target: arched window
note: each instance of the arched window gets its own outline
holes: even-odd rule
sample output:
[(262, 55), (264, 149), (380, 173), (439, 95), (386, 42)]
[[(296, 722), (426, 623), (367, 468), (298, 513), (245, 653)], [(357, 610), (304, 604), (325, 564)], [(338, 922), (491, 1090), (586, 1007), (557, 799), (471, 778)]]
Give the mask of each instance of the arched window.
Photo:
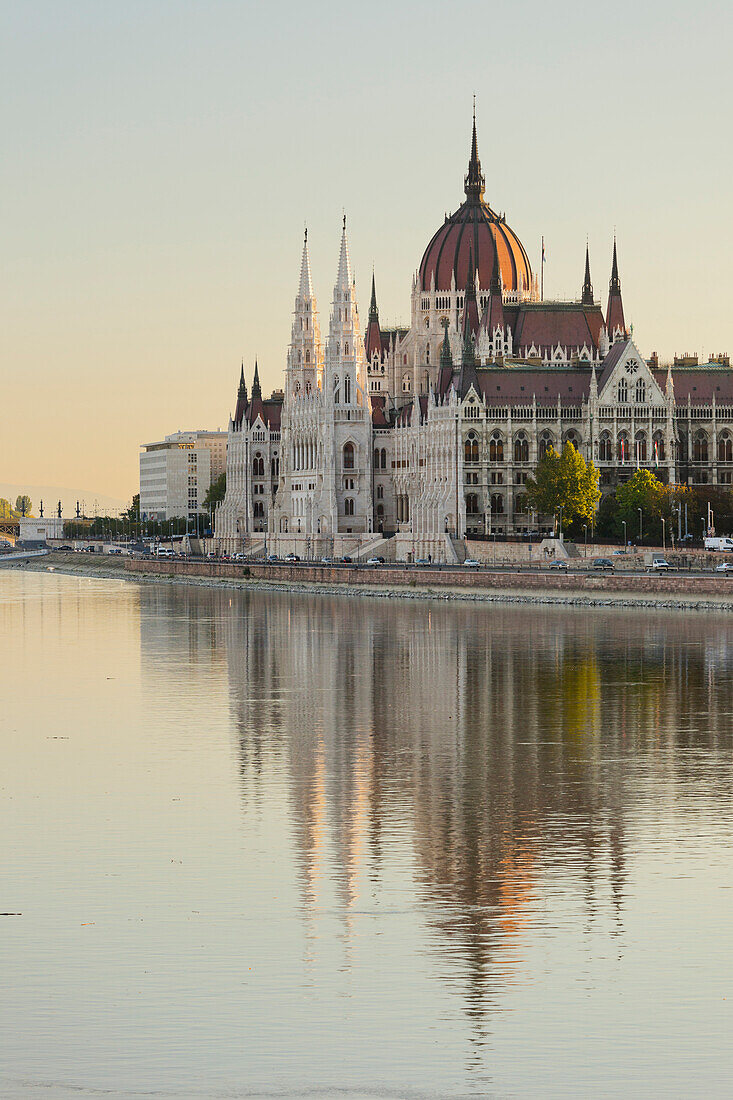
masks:
[[(302, 354), (301, 350), (298, 350), (298, 365), (300, 365), (302, 361)], [(302, 326), (302, 320), (301, 322), (301, 328)]]
[(718, 440), (718, 462), (733, 462), (733, 441), (728, 433), (724, 432)]
[(307, 366), (310, 362), (310, 351), (306, 349), (306, 355), (305, 360)]
[(465, 463), (477, 463), (479, 460), (479, 455), (478, 440), (475, 434), (472, 432), (467, 438), (464, 445), (464, 459)]
[(664, 437), (661, 432), (655, 432), (653, 439), (653, 458), (655, 463), (664, 462), (665, 460), (665, 448)]
[(350, 404), (351, 400), (351, 379), (350, 375), (346, 375), (344, 379), (344, 404)]
[(282, 516), (280, 522), (280, 533), (288, 533), (288, 521), (287, 517)]
[(377, 490), (376, 495), (378, 500), (382, 500), (384, 496), (384, 490), (383, 485), (377, 485)]
[(646, 399), (646, 384), (644, 378), (637, 378), (635, 389), (635, 399), (637, 404), (643, 404)]
[(348, 357), (349, 351), (349, 345), (347, 341), (344, 346), (344, 355)]
[(477, 515), (479, 511), (478, 495), (475, 493), (471, 493), (466, 496), (466, 511), (468, 515)]
[(514, 445), (514, 461), (517, 463), (525, 463), (529, 461), (529, 444), (527, 439), (523, 435), (516, 438)]
[(374, 469), (379, 469), (380, 452), (378, 448), (375, 448), (373, 455), (373, 463)]
[(627, 433), (623, 431), (619, 433), (617, 443), (617, 458), (620, 463), (628, 463), (631, 457), (630, 452), (629, 438)]
[(528, 500), (526, 494), (520, 494), (515, 500), (515, 513), (519, 515), (526, 515), (529, 511)]
[(264, 477), (264, 459), (259, 452), (255, 454), (252, 463), (252, 468), (253, 476), (260, 477)]
[(276, 455), (271, 460), (271, 476), (275, 477), (279, 476), (279, 461)]
[(500, 515), (504, 513), (504, 499), (502, 494), (492, 494), (491, 499), (491, 511), (492, 515)]
[(339, 377), (335, 375), (334, 380), (334, 400), (336, 404), (340, 404), (340, 384)]
[(348, 441), (343, 448), (343, 469), (348, 470), (354, 470), (354, 445)]
[(642, 431), (636, 432), (635, 441), (635, 457), (637, 462), (646, 462), (647, 458), (647, 439), (646, 434)]
[(347, 516), (354, 516), (354, 502), (353, 498), (346, 498), (344, 501), (344, 514)]
[(626, 379), (622, 378), (619, 382), (617, 391), (618, 395), (618, 404), (626, 404), (628, 401), (628, 384)]
[(609, 432), (603, 432), (600, 438), (599, 445), (599, 460), (603, 462), (612, 462), (612, 444), (611, 437)]
[(387, 456), (386, 449), (382, 447), (381, 452), (381, 469), (386, 469), (387, 463)]
[(569, 443), (573, 446), (576, 451), (579, 449), (579, 441), (578, 437), (575, 432), (571, 430), (566, 435), (565, 442)]
[(260, 501), (255, 501), (253, 505), (253, 512), (254, 518), (264, 518), (264, 502)]
[(305, 384), (305, 390), (307, 395), (310, 395), (311, 391), (311, 384), (310, 380), (307, 380)]
[(376, 513), (377, 511), (377, 516), (380, 520), (383, 518), (384, 514), (384, 507), (381, 503), (377, 506)]
[(549, 449), (553, 448), (553, 440), (552, 435), (548, 432), (544, 432), (540, 438), (539, 445), (539, 456), (541, 460)]
[(503, 462), (504, 458), (504, 451), (503, 442), (500, 437), (495, 435), (489, 442), (489, 462)]
[(402, 379), (402, 392), (411, 392), (411, 382), (409, 372), (404, 372)]
[(708, 462), (708, 440), (706, 434), (702, 431), (697, 433), (693, 443), (693, 461), (698, 462)]

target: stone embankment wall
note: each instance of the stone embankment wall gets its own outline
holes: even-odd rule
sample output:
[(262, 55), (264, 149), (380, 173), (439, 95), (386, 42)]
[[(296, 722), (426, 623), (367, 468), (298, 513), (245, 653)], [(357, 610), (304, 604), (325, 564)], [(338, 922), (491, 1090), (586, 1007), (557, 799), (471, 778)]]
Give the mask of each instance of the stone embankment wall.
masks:
[(149, 575), (230, 579), (249, 579), (289, 585), (316, 583), (331, 585), (401, 588), (418, 585), (422, 588), (446, 588), (535, 592), (547, 590), (569, 594), (632, 594), (665, 597), (691, 597), (710, 596), (728, 598), (733, 602), (733, 577), (695, 574), (633, 576), (621, 574), (555, 574), (526, 572), (516, 573), (484, 571), (476, 572), (445, 567), (441, 570), (413, 568), (408, 570), (386, 567), (374, 569), (352, 568), (346, 566), (242, 564), (227, 562), (149, 561), (132, 559), (125, 561), (125, 571)]

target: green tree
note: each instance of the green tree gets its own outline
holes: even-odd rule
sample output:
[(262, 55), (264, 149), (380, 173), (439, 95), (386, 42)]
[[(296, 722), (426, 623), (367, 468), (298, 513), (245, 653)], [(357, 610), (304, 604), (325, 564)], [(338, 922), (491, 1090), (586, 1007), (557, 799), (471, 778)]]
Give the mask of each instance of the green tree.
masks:
[(670, 532), (669, 526), (672, 516), (671, 500), (669, 490), (658, 481), (650, 469), (638, 469), (630, 480), (617, 488), (615, 494), (616, 507), (615, 512), (615, 534), (623, 536), (623, 522), (626, 522), (626, 535), (631, 542), (639, 539), (640, 528), (645, 542), (662, 542), (662, 518), (665, 522), (667, 536)]
[(214, 481), (211, 484), (205, 495), (203, 502), (203, 507), (208, 509), (224, 500), (226, 488), (226, 472), (224, 472)]
[(12, 518), (13, 513), (10, 502), (5, 498), (0, 498), (0, 519), (8, 519)]
[(130, 506), (125, 510), (123, 514), (125, 518), (135, 522), (138, 522), (140, 518), (140, 493), (133, 495)]
[(540, 514), (553, 515), (562, 507), (562, 529), (568, 531), (593, 522), (600, 494), (598, 487), (599, 474), (592, 462), (587, 462), (577, 451), (573, 444), (568, 442), (560, 455), (550, 447), (538, 464), (536, 477), (527, 479), (527, 496), (530, 506)]
[(30, 497), (26, 494), (17, 496), (15, 509), (18, 515), (30, 516), (31, 514), (32, 503)]

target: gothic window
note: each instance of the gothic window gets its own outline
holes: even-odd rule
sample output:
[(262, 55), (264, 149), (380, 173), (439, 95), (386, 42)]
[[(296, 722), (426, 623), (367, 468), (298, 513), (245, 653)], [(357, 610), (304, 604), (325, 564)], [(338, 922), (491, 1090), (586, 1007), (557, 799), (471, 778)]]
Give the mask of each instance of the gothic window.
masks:
[(340, 386), (339, 377), (335, 375), (334, 382), (334, 400), (336, 404), (340, 404)]
[(521, 436), (515, 440), (514, 447), (514, 461), (518, 463), (525, 463), (529, 461), (529, 445), (528, 441), (525, 437)]
[(646, 462), (647, 458), (647, 441), (646, 434), (642, 431), (636, 432), (635, 441), (636, 462)]
[(637, 404), (643, 404), (646, 399), (646, 384), (644, 378), (637, 378), (635, 389), (635, 399)]
[(354, 502), (353, 498), (346, 498), (344, 501), (344, 514), (347, 516), (354, 516)]
[(264, 459), (259, 452), (254, 457), (252, 463), (252, 470), (253, 476), (257, 476), (261, 477), (264, 476)]
[(379, 504), (376, 509), (378, 518), (380, 519), (383, 518), (384, 514), (384, 506), (381, 504)]
[(380, 453), (379, 449), (375, 448), (374, 452), (373, 461), (374, 469), (379, 469)]
[(599, 442), (599, 459), (603, 462), (608, 462), (612, 461), (612, 445), (610, 433), (606, 432), (603, 432)]
[(516, 498), (514, 508), (515, 506), (515, 514), (524, 515), (528, 514), (529, 510), (528, 500), (526, 494), (521, 494)]
[(349, 345), (347, 341), (344, 346), (344, 355), (347, 356), (349, 355)]
[(386, 449), (382, 447), (381, 452), (381, 469), (386, 469), (387, 458)]
[(504, 458), (504, 452), (503, 441), (499, 437), (493, 436), (489, 443), (489, 462), (503, 462)]
[(402, 378), (402, 391), (408, 393), (411, 389), (411, 384), (410, 377), (409, 373), (405, 372)]
[(478, 440), (475, 434), (472, 431), (467, 438), (464, 445), (464, 459), (465, 463), (477, 463), (479, 460), (479, 451)]
[(708, 442), (707, 437), (703, 431), (699, 431), (693, 442), (693, 461), (698, 462), (708, 462)]
[(346, 470), (354, 470), (354, 445), (348, 441), (343, 448), (343, 468)]
[(310, 380), (307, 380), (305, 384), (305, 391), (307, 395), (310, 395), (311, 391), (311, 384)]
[(253, 505), (253, 512), (254, 518), (264, 518), (264, 503), (261, 501), (255, 501)]
[(344, 379), (344, 404), (350, 404), (351, 400), (351, 379), (349, 375), (346, 375)]
[(492, 515), (500, 515), (504, 513), (504, 501), (503, 494), (492, 494), (491, 499), (491, 511)]
[(381, 484), (377, 486), (377, 499), (379, 500), (383, 499), (384, 494), (384, 490), (383, 485), (381, 485)]
[(553, 448), (553, 440), (552, 436), (548, 431), (542, 434), (539, 443), (539, 456), (541, 460), (544, 457), (548, 450)]
[(477, 515), (479, 511), (478, 495), (475, 493), (471, 493), (466, 496), (466, 512), (470, 515)]
[(579, 441), (578, 437), (575, 432), (569, 431), (566, 436), (565, 442), (572, 444), (576, 451), (579, 449)]
[(301, 350), (298, 350), (298, 365), (300, 365), (302, 361), (302, 354)]
[(688, 445), (687, 436), (682, 432), (679, 437), (678, 448), (678, 459), (681, 461), (686, 461), (688, 453)]
[(628, 402), (628, 381), (623, 377), (618, 384), (618, 404), (624, 404)]
[(617, 457), (619, 462), (626, 463), (630, 461), (630, 451), (628, 434), (624, 431), (623, 431), (618, 434), (617, 449)]
[(665, 447), (664, 438), (661, 432), (655, 432), (653, 439), (653, 456), (655, 463), (661, 462), (665, 462)]
[(310, 364), (310, 351), (306, 349), (306, 355), (305, 359), (306, 365)]
[(288, 521), (287, 517), (282, 516), (280, 522), (280, 533), (288, 533)]
[(271, 476), (275, 477), (279, 477), (279, 461), (276, 455), (271, 460)]
[(430, 365), (430, 346), (428, 343), (426, 346), (426, 364)]
[(718, 445), (718, 461), (723, 462), (729, 462), (733, 461), (733, 442), (727, 431), (719, 438)]

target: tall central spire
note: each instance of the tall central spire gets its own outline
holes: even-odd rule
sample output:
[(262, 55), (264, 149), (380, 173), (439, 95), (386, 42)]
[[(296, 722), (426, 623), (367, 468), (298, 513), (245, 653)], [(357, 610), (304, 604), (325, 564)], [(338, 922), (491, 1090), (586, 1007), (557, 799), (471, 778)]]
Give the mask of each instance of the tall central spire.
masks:
[(464, 179), (464, 185), (465, 193), (469, 202), (481, 202), (484, 196), (485, 184), (485, 179), (481, 171), (481, 165), (478, 154), (476, 128), (475, 99), (474, 95), (472, 140), (471, 151), (467, 174)]
[(299, 297), (304, 300), (308, 300), (313, 298), (313, 289), (308, 248), (307, 239), (307, 227), (305, 230), (301, 267), (299, 290)]

